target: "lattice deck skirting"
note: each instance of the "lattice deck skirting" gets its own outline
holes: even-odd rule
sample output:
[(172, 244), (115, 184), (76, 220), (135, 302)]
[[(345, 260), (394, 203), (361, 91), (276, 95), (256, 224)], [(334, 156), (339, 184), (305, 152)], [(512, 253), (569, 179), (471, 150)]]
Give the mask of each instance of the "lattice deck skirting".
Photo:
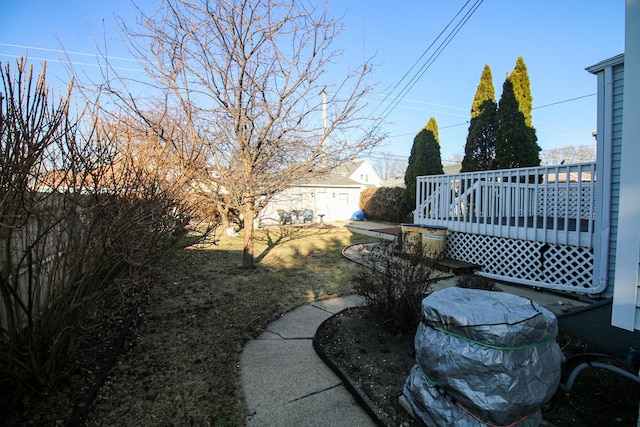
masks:
[(584, 247), (550, 244), (533, 241), (505, 238), (458, 232), (449, 232), (446, 256), (454, 259), (482, 265), (482, 273), (519, 283), (524, 283), (541, 287), (577, 293), (593, 293), (593, 249)]

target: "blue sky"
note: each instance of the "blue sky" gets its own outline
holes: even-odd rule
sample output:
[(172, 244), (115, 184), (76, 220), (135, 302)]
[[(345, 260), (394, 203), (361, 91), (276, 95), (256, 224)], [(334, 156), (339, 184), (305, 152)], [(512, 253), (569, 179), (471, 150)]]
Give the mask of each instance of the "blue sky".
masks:
[[(590, 132), (596, 128), (596, 97), (596, 77), (586, 72), (585, 67), (624, 52), (624, 0), (484, 0), (462, 28), (411, 89), (388, 115), (384, 127), (390, 138), (377, 151), (387, 151), (403, 159), (408, 158), (414, 135), (434, 116), (438, 122), (443, 162), (448, 163), (458, 154), (463, 154), (470, 108), (484, 65), (490, 64), (498, 100), (507, 71), (512, 71), (518, 56), (522, 56), (528, 68), (533, 98), (533, 123), (537, 130), (538, 143), (544, 150), (567, 146), (596, 146)], [(86, 64), (95, 64), (96, 44), (108, 47), (110, 56), (125, 58), (114, 63), (124, 69), (137, 69), (136, 64), (130, 61), (114, 23), (114, 13), (130, 23), (134, 14), (131, 4), (124, 0), (101, 2), (70, 0), (0, 0), (0, 61), (4, 63), (27, 52), (37, 70), (42, 59), (48, 59), (48, 80), (54, 86), (67, 80), (66, 73), (57, 60), (62, 59), (61, 46), (69, 52), (77, 71), (96, 77), (97, 68)], [(420, 0), (391, 2), (375, 0), (330, 0), (329, 9), (333, 17), (341, 17), (346, 28), (336, 42), (344, 51), (343, 64), (356, 64), (364, 57), (372, 57), (377, 66), (373, 78), (378, 84), (376, 93), (367, 98), (371, 110), (378, 114), (384, 110), (383, 100), (467, 1), (461, 0)], [(146, 10), (154, 7), (151, 0), (137, 2)], [(386, 101), (393, 100), (399, 89), (405, 86), (402, 82)], [(425, 59), (434, 51), (428, 50)]]

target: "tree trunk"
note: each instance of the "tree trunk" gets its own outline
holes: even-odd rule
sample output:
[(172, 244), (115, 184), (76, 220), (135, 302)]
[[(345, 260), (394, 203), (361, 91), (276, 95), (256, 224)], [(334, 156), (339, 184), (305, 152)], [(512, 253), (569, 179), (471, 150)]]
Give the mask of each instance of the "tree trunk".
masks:
[(249, 198), (243, 211), (244, 223), (244, 241), (243, 256), (242, 269), (252, 269), (254, 266), (254, 226), (255, 208), (253, 198)]

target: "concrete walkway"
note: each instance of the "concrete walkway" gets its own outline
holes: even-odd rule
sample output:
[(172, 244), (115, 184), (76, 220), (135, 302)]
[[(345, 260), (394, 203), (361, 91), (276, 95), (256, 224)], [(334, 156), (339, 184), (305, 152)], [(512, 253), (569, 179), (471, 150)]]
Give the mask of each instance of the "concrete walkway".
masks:
[[(344, 297), (321, 301), (299, 307), (268, 325), (261, 335), (245, 344), (239, 360), (240, 379), (248, 411), (246, 426), (287, 426), (309, 427), (314, 426), (376, 426), (374, 422), (356, 401), (333, 371), (322, 361), (313, 348), (313, 337), (321, 323), (333, 315), (347, 308), (362, 305), (363, 301), (360, 297), (353, 295)], [(391, 239), (396, 237), (375, 231), (394, 226), (370, 222), (345, 222), (337, 225), (349, 228), (354, 225), (352, 231), (377, 237)]]
[[(246, 425), (250, 427), (287, 426), (307, 427), (312, 426), (351, 426), (366, 427), (377, 425), (355, 400), (338, 377), (316, 354), (312, 342), (317, 329), (323, 321), (346, 308), (362, 305), (363, 301), (360, 297), (354, 295), (321, 301), (299, 307), (271, 323), (261, 335), (245, 344), (239, 360), (240, 379), (248, 411)], [(515, 286), (499, 285), (504, 291), (532, 299), (556, 314), (581, 307), (585, 304), (560, 296)], [(392, 235), (379, 232), (389, 225), (366, 222), (341, 224), (355, 232), (387, 239), (396, 238)], [(444, 275), (433, 287), (434, 291), (455, 285), (456, 276)]]
[(355, 296), (348, 296), (313, 303), (299, 307), (270, 324), (261, 335), (245, 344), (239, 360), (240, 379), (248, 411), (246, 426), (360, 426), (364, 427), (377, 425), (357, 403), (341, 381), (316, 354), (312, 346), (312, 341), (316, 331), (322, 322), (341, 310), (362, 304), (362, 298)]

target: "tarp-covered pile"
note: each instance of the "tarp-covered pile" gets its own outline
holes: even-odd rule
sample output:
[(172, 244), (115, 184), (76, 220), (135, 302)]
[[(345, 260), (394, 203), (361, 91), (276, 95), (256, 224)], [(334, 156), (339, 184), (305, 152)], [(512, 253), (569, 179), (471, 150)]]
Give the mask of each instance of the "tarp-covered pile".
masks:
[(417, 416), (430, 426), (474, 426), (497, 425), (538, 426), (541, 421), (540, 406), (551, 398), (559, 385), (563, 356), (555, 339), (557, 335), (557, 319), (552, 313), (531, 300), (507, 293), (452, 287), (433, 293), (422, 301), (422, 320), (415, 337), (416, 363), (405, 383), (404, 394)]

